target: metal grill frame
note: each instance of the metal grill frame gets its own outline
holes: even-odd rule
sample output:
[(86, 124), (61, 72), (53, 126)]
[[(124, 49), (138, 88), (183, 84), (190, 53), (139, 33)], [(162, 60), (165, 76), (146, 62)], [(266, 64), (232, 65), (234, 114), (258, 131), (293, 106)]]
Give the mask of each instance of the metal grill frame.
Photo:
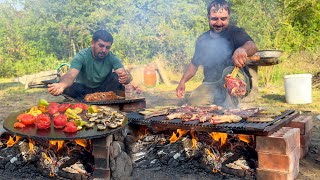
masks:
[(294, 110), (288, 110), (276, 117), (275, 117), (273, 121), (267, 122), (247, 122), (246, 120), (242, 120), (237, 123), (229, 123), (217, 124), (215, 125), (208, 122), (203, 123), (199, 123), (198, 120), (186, 122), (182, 122), (182, 119), (165, 120), (165, 116), (161, 116), (153, 117), (146, 119), (141, 115), (137, 113), (128, 113), (129, 124), (145, 125), (155, 132), (159, 129), (165, 130), (166, 129), (180, 129), (200, 131), (213, 132), (223, 132), (231, 134), (243, 134), (252, 135), (267, 136), (271, 134), (279, 129), (296, 117), (300, 114)]

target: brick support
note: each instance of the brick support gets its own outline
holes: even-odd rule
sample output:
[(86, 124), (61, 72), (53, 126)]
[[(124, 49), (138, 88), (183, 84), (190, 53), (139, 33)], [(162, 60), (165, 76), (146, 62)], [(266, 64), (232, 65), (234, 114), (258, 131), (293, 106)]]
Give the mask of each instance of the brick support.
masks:
[(300, 129), (300, 159), (305, 157), (307, 155), (309, 148), (310, 143), (311, 141), (313, 124), (312, 120), (312, 116), (305, 116), (301, 115), (294, 119), (289, 123), (285, 126), (289, 127), (298, 128)]
[(258, 152), (258, 156), (259, 166), (260, 169), (269, 170), (275, 170), (289, 173), (294, 171), (299, 165), (300, 153), (300, 147), (297, 146), (293, 151), (286, 155), (274, 154), (270, 153), (266, 153)]
[(312, 120), (312, 116), (305, 116), (301, 115), (294, 119), (286, 125), (286, 127), (299, 128), (300, 130), (300, 134), (303, 135), (304, 135), (310, 131), (311, 131), (311, 130), (313, 126)]
[(257, 136), (256, 139), (256, 150), (259, 152), (263, 152), (273, 154), (279, 154), (286, 155), (290, 153), (298, 146), (300, 146), (300, 133), (299, 129), (295, 128), (284, 127), (269, 136)]
[(259, 180), (293, 180), (298, 176), (299, 172), (299, 166), (297, 166), (297, 167), (294, 171), (289, 173), (287, 172), (283, 172), (275, 170), (266, 170), (258, 168), (257, 170), (257, 174), (256, 179)]
[(259, 166), (257, 170), (257, 180), (291, 180), (295, 179), (298, 175), (299, 171), (300, 147), (300, 128), (283, 127), (269, 136), (256, 136), (256, 148), (258, 155), (258, 160)]

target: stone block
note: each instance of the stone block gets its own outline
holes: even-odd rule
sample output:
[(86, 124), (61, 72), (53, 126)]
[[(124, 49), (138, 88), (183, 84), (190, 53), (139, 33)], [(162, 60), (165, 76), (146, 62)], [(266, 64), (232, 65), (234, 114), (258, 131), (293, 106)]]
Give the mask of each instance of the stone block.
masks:
[(106, 158), (108, 154), (107, 155), (107, 151), (106, 147), (97, 146), (93, 146), (93, 152), (92, 152), (94, 157), (97, 158)]
[(96, 179), (110, 180), (111, 176), (111, 174), (110, 169), (96, 168), (93, 173), (93, 178)]
[(103, 138), (96, 138), (91, 140), (91, 141), (94, 146), (103, 146), (101, 147), (106, 146), (107, 142), (105, 137), (101, 137)]
[(94, 158), (95, 168), (106, 169), (108, 168), (108, 165), (106, 157), (104, 158)]

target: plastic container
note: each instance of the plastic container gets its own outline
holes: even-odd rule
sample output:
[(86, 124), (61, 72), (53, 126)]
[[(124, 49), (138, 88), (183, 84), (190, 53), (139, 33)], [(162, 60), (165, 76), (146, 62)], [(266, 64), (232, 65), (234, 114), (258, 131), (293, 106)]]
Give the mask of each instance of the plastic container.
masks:
[(154, 67), (152, 66), (146, 66), (144, 69), (144, 85), (147, 87), (154, 87), (156, 83), (156, 72)]
[(285, 92), (286, 102), (290, 104), (305, 104), (312, 103), (312, 75), (310, 74), (294, 74), (292, 75), (285, 75), (284, 78), (285, 84), (284, 82), (285, 88)]

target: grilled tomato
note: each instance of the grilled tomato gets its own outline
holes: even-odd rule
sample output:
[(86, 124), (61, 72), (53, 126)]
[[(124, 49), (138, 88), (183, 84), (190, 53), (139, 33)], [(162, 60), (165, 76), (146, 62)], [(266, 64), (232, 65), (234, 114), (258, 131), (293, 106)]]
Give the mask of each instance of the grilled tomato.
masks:
[(50, 125), (51, 123), (49, 115), (45, 114), (41, 114), (37, 116), (35, 123), (38, 129), (46, 129), (50, 128)]
[(54, 127), (57, 128), (63, 128), (67, 122), (67, 116), (63, 114), (58, 114), (60, 115), (55, 116), (53, 120), (54, 124)]
[(71, 132), (76, 132), (77, 131), (77, 127), (75, 123), (76, 122), (70, 121), (72, 122), (67, 122), (63, 131), (66, 132), (73, 133)]
[(17, 120), (19, 120), (19, 122), (25, 125), (29, 125), (34, 124), (34, 123), (36, 119), (36, 117), (30, 114), (24, 113), (19, 115), (18, 114)]
[(55, 102), (51, 102), (50, 104), (49, 102), (49, 105), (47, 109), (49, 114), (53, 115), (58, 113), (59, 112), (59, 108), (60, 104)]
[(14, 125), (14, 128), (24, 128), (25, 126), (25, 124), (19, 122), (15, 122), (17, 123), (14, 123), (13, 127)]

